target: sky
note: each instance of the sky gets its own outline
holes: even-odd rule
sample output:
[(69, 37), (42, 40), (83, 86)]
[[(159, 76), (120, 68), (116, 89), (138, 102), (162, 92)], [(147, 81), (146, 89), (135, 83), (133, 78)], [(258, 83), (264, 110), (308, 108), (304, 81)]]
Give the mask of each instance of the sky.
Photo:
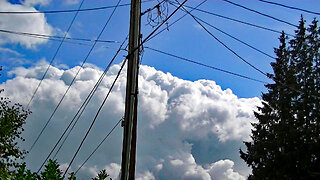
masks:
[[(264, 84), (217, 71), (152, 51), (150, 47), (208, 65), (271, 83), (269, 79), (246, 64), (208, 34), (188, 15), (146, 43), (141, 58), (139, 81), (139, 114), (137, 160), (137, 179), (228, 179), (232, 180), (245, 179), (251, 170), (239, 156), (239, 148), (245, 149), (242, 141), (250, 141), (251, 123), (256, 121), (252, 112), (261, 104), (261, 93), (266, 91)], [(53, 57), (59, 45), (59, 41), (54, 41), (10, 34), (0, 33), (0, 63), (2, 67), (0, 87), (6, 90), (0, 95), (9, 97), (12, 101), (27, 105), (49, 63), (53, 58), (53, 63), (34, 98), (30, 107), (32, 113), (27, 119), (24, 135), (26, 141), (19, 144), (26, 149), (30, 147), (61, 98), (92, 46), (93, 42), (67, 41), (63, 43), (55, 58)], [(115, 41), (110, 43), (97, 43), (67, 95), (38, 142), (26, 159), (28, 169), (37, 170), (98, 79), (128, 33), (129, 27), (129, 6), (123, 6), (116, 9), (114, 14), (101, 36), (101, 40)], [(123, 115), (126, 78), (125, 67), (93, 128), (70, 170), (75, 171), (114, 125)], [(76, 13), (31, 14), (0, 14), (0, 30), (5, 30), (59, 36), (64, 36), (75, 14)], [(122, 49), (80, 120), (56, 158), (61, 165), (61, 170), (65, 169), (97, 110), (118, 72), (127, 52)], [(278, 41), (279, 33), (271, 32), (200, 12), (195, 10), (192, 14), (227, 33), (274, 57), (273, 49), (279, 45)], [(118, 126), (114, 132), (78, 173), (80, 179), (88, 179), (104, 168), (116, 179), (120, 171), (122, 138), (122, 128)], [(294, 34), (295, 27), (285, 24), (238, 7), (223, 1), (207, 0), (199, 9), (290, 34)], [(79, 12), (67, 36), (73, 38), (96, 39), (110, 15), (113, 9)], [(0, 0), (0, 11), (36, 11), (78, 9), (79, 0), (26, 0), (22, 1), (12, 0)], [(211, 27), (204, 25), (210, 32), (245, 60), (264, 72), (271, 73), (270, 63), (275, 60), (240, 43)], [(293, 24), (298, 24), (302, 13), (308, 25), (316, 15), (251, 0), (239, 0), (234, 2)], [(317, 12), (320, 8), (319, 1), (273, 1)], [(81, 8), (90, 8), (115, 5), (118, 1), (85, 0)], [(143, 39), (156, 29), (148, 24), (148, 12), (141, 19), (141, 30)], [(186, 13), (178, 10), (168, 21), (168, 26)], [(142, 3), (142, 12), (156, 5), (158, 1), (151, 1)], [(203, 1), (189, 0), (186, 5), (194, 7)], [(168, 4), (165, 15), (174, 11), (175, 7)], [(122, 0), (121, 4), (131, 3), (127, 0)], [(152, 11), (153, 16), (158, 12)]]

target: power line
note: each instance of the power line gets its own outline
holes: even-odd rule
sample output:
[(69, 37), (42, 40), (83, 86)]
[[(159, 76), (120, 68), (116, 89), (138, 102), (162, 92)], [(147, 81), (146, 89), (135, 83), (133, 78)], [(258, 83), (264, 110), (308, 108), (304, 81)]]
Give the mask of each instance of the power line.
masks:
[[(46, 14), (63, 13), (79, 12), (88, 11), (93, 11), (107, 9), (115, 8), (117, 6), (115, 5), (113, 6), (106, 6), (90, 8), (82, 9), (77, 9), (61, 10), (57, 10), (39, 11), (1, 11), (0, 14), (37, 14), (42, 13)], [(124, 4), (120, 4), (118, 7), (130, 6), (132, 4), (130, 3), (126, 3)], [(146, 1), (142, 1), (142, 3), (153, 1), (155, 0), (144, 0)]]
[[(253, 27), (268, 31), (280, 34), (282, 34), (282, 32), (277, 30), (272, 29), (267, 27), (262, 26), (250, 23), (236, 19), (225, 16), (211, 12), (204, 10), (193, 7), (186, 5), (184, 6), (190, 9), (198, 11), (204, 13), (221, 18), (229, 20), (235, 22), (247, 25)], [(294, 37), (294, 35), (286, 33), (286, 35), (293, 37)], [(176, 2), (172, 2), (171, 0), (171, 4), (172, 3), (178, 4)], [(192, 12), (191, 10), (190, 12)]]
[(94, 94), (101, 83), (107, 72), (111, 66), (115, 59), (118, 55), (123, 45), (127, 39), (127, 37), (122, 43), (116, 53), (111, 60), (98, 80), (88, 95), (85, 100), (79, 108), (77, 112), (64, 131), (61, 135), (56, 143), (47, 156), (43, 163), (39, 169), (39, 172), (43, 166), (50, 157), (62, 139), (65, 134), (73, 123), (73, 125), (69, 131), (65, 138), (59, 147), (54, 156), (55, 157), (58, 153), (62, 147), (68, 137), (78, 121)]
[[(188, 1), (186, 0), (184, 0), (181, 5), (174, 10), (163, 22), (148, 35), (142, 42), (127, 55), (127, 57), (131, 56), (136, 50), (140, 50), (139, 49), (154, 33), (169, 19), (176, 13), (179, 9), (180, 8)], [(104, 100), (104, 101), (100, 107), (97, 114), (96, 115), (84, 138), (83, 139), (74, 155), (67, 168), (65, 172), (64, 173), (63, 178), (64, 178), (66, 174), (73, 162), (78, 153), (82, 146), (82, 145), (91, 129), (101, 109), (107, 98), (109, 94), (112, 89), (113, 86), (111, 86), (110, 90), (108, 93), (108, 94)], [(128, 58), (126, 58), (126, 59), (122, 65), (117, 77), (116, 76), (116, 80), (122, 69), (125, 62)], [(114, 82), (115, 84), (115, 81)]]
[(75, 158), (79, 152), (84, 142), (92, 128), (101, 110), (110, 94), (123, 68), (127, 59), (125, 59), (122, 64), (120, 69), (117, 75), (108, 92), (108, 93), (100, 106), (93, 120), (86, 133), (74, 155), (68, 166), (63, 175), (63, 179), (64, 178), (69, 169), (73, 162)]
[(280, 19), (270, 15), (263, 13), (253, 9), (251, 9), (242, 5), (232, 2), (228, 0), (222, 0), (224, 1), (231, 4), (242, 8), (247, 10), (258, 14), (269, 18), (275, 20), (279, 22), (281, 22), (294, 27), (299, 27), (296, 25), (291, 23)]
[[(74, 22), (76, 17), (77, 17), (78, 13), (78, 11), (77, 11), (74, 16), (68, 28), (66, 33), (65, 34), (58, 47), (46, 70), (39, 83), (30, 100), (27, 105), (27, 108), (25, 109), (28, 109), (30, 104), (39, 88), (49, 69), (60, 49), (66, 37)], [(82, 0), (78, 9), (80, 9), (84, 1), (85, 0)], [(30, 151), (32, 149), (31, 147)]]
[[(95, 85), (90, 92), (81, 106), (78, 110), (77, 112), (68, 126), (63, 133), (50, 153), (47, 158), (48, 159), (49, 157), (55, 149), (56, 147), (60, 142), (62, 138), (66, 132), (69, 128), (72, 123), (73, 123), (73, 124), (71, 128), (66, 136), (60, 145), (54, 156), (54, 159), (59, 152), (67, 139), (77, 123), (82, 114), (86, 108), (91, 99), (102, 81), (110, 67), (113, 62), (119, 53), (124, 43), (127, 39), (127, 37), (123, 42), (114, 56), (107, 67), (105, 69), (103, 73), (98, 80)], [(73, 122), (75, 120), (74, 124)]]
[[(49, 123), (60, 105), (62, 102), (64, 98), (70, 89), (75, 80), (78, 75), (80, 71), (83, 67), (86, 61), (90, 55), (94, 48), (97, 42), (95, 41), (88, 53), (78, 70), (76, 74), (72, 80), (70, 84), (62, 97), (48, 120), (38, 136), (36, 140), (33, 144), (31, 148), (31, 149), (33, 148), (35, 144), (38, 140)], [(105, 29), (109, 23), (114, 14), (116, 9), (117, 9), (117, 7), (116, 5), (109, 17), (99, 34), (97, 38), (98, 39), (100, 38)], [(122, 0), (120, 0), (119, 0), (117, 4), (118, 6), (121, 1)], [(42, 163), (42, 165), (39, 169), (38, 172), (40, 171), (43, 165)]]
[[(78, 122), (79, 118), (84, 110), (84, 108), (73, 125), (66, 136), (61, 144), (58, 149), (54, 156), (54, 159), (62, 147), (68, 137), (73, 129), (76, 123)], [(146, 42), (150, 40), (165, 30), (167, 28), (165, 28), (163, 29), (151, 37), (144, 42)], [(177, 20), (168, 26), (169, 27), (171, 26), (184, 17), (185, 15), (182, 17), (181, 17)], [(208, 0), (205, 0), (201, 3), (197, 6), (197, 7), (204, 3), (204, 2)], [(154, 8), (152, 8), (145, 11), (146, 12), (147, 12), (151, 10), (152, 9)], [(85, 106), (86, 108), (87, 103)], [(80, 112), (80, 109), (79, 110)]]
[[(40, 11), (4, 11), (0, 12), (0, 14), (38, 14), (42, 13), (46, 14), (61, 13), (66, 13), (77, 12), (90, 11), (94, 11), (99, 10), (108, 9), (116, 7), (117, 6), (105, 6), (101, 7), (89, 8), (84, 9), (80, 9), (76, 10), (77, 9), (63, 10), (56, 10)], [(118, 6), (127, 6), (132, 5), (129, 3), (125, 3), (127, 4), (122, 4)]]
[[(207, 32), (207, 33), (222, 45), (228, 50), (231, 52), (240, 59), (254, 69), (260, 73), (266, 76), (267, 76), (267, 74), (259, 69), (249, 62), (243, 58), (236, 52), (229, 47), (223, 42), (214, 35), (203, 25), (197, 20), (198, 19), (194, 17), (193, 14), (192, 14), (187, 10), (183, 7), (182, 7), (186, 13), (187, 12), (203, 29)], [(179, 3), (178, 0), (177, 2)], [(174, 3), (173, 5), (175, 6)]]
[(261, 83), (266, 84), (267, 82), (253, 78), (243, 75), (239, 74), (229, 71), (222, 69), (209, 65), (202, 63), (186, 58), (179, 56), (166, 52), (149, 47), (144, 47), (147, 49), (149, 49), (153, 51), (167, 55), (184, 61), (199, 65), (205, 67), (222, 72), (239, 77), (243, 78), (257, 82)]
[(203, 20), (196, 16), (193, 17), (197, 18), (200, 21), (213, 28), (222, 33), (235, 40), (258, 52), (273, 59), (277, 59), (271, 55), (267, 54), (269, 53), (263, 52), (264, 51), (257, 49), (259, 48), (256, 48), (253, 46), (243, 41), (238, 38), (235, 37), (228, 33), (227, 33), (224, 31)]
[[(241, 43), (259, 52), (260, 53), (265, 55), (273, 59), (275, 59), (275, 57), (273, 57), (273, 56), (266, 53), (243, 41), (238, 38), (235, 37), (228, 33), (227, 33), (224, 31), (201, 19), (195, 16), (198, 20), (204, 23), (220, 32), (224, 34)], [(155, 36), (159, 34), (180, 20), (188, 14), (187, 12), (186, 14), (185, 14), (171, 24), (166, 28), (164, 28), (153, 36), (153, 37), (151, 37), (148, 41), (152, 39)], [(192, 8), (191, 6), (192, 10), (189, 12), (193, 12), (191, 11), (198, 9), (196, 8), (203, 4), (203, 3), (207, 1), (206, 0), (204, 1), (197, 6)], [(280, 31), (279, 33), (281, 33)]]
[(290, 9), (297, 10), (312, 14), (316, 15), (320, 15), (320, 13), (318, 12), (316, 12), (300, 8), (295, 7), (282, 4), (275, 2), (273, 2), (265, 0), (259, 0), (259, 1), (270, 4), (279, 6), (284, 7)]
[[(161, 33), (166, 30), (168, 30), (169, 26), (170, 27), (182, 19), (188, 14), (186, 12), (185, 14), (176, 20), (172, 23), (170, 24), (166, 27), (161, 30), (157, 33), (155, 34), (146, 41), (149, 41)], [(203, 1), (195, 7), (191, 9), (190, 13), (191, 12), (202, 5), (202, 4), (206, 2), (208, 0), (205, 0)]]
[(75, 172), (76, 175), (77, 173), (85, 164), (92, 156), (100, 147), (111, 134), (114, 130), (120, 123), (123, 119), (122, 117), (114, 126), (104, 138), (92, 152), (86, 159), (78, 168)]
[[(31, 38), (42, 39), (54, 41), (61, 42), (61, 40), (57, 39), (44, 37), (32, 36), (20, 34), (18, 35), (29, 37)], [(91, 46), (90, 44), (80, 43), (79, 42), (67, 41), (65, 39), (64, 43), (74, 44), (87, 46)], [(1, 29), (0, 32), (2, 32)]]
[(154, 7), (146, 9), (145, 11), (141, 13), (141, 17), (142, 16), (148, 12), (149, 12), (157, 8), (159, 8), (160, 4), (164, 2), (166, 0), (162, 0), (162, 1), (155, 5)]
[[(140, 43), (142, 44), (139, 44), (139, 46), (133, 50), (133, 52), (141, 47), (145, 42), (149, 40), (148, 37), (149, 39), (151, 35), (152, 36), (156, 30), (170, 18), (177, 10), (171, 14), (165, 21), (164, 19), (164, 22), (160, 25), (151, 33), (150, 34), (145, 40)], [(67, 135), (58, 149), (55, 155), (54, 155), (55, 157), (60, 150), (65, 141), (71, 132), (73, 128), (77, 122), (79, 118), (84, 110), (83, 108), (82, 111), (75, 122), (71, 129), (68, 133)], [(75, 119), (81, 108), (80, 108), (74, 118)], [(71, 123), (70, 121), (70, 124), (66, 130), (64, 131), (68, 131), (67, 130), (73, 121), (73, 119)], [(127, 55), (129, 56), (132, 54)], [(86, 108), (87, 103), (85, 106)], [(62, 133), (65, 134), (65, 133), (66, 132)], [(59, 143), (58, 141), (57, 145)]]
[(57, 40), (60, 39), (75, 40), (79, 41), (94, 42), (113, 43), (119, 43), (118, 41), (108, 40), (95, 40), (83, 38), (74, 38), (68, 37), (56, 36), (40, 34), (35, 33), (21, 32), (0, 29), (0, 32), (5, 33), (20, 35), (32, 37), (39, 38), (53, 38)]
[[(181, 8), (186, 2), (188, 0), (185, 0), (181, 3), (183, 4), (178, 5), (180, 6), (176, 8), (165, 20), (152, 31), (139, 45), (134, 49), (133, 50), (129, 55), (128, 53), (128, 56), (132, 55), (135, 51), (141, 47), (144, 43), (148, 41), (152, 38), (154, 38), (154, 33), (165, 23)], [(157, 36), (159, 34), (158, 32)]]
[[(30, 38), (43, 39), (57, 42), (61, 42), (61, 40), (57, 39), (44, 37), (32, 36), (20, 34), (19, 35), (30, 37)], [(90, 46), (91, 48), (92, 44), (83, 43), (79, 42), (69, 41), (71, 40), (65, 40), (64, 43), (79, 45), (86, 46)], [(108, 48), (110, 47), (104, 46), (100, 46), (99, 47), (104, 48)], [(1, 33), (1, 29), (0, 31)], [(115, 42), (117, 42), (116, 40)]]
[[(66, 91), (65, 92), (57, 105), (54, 110), (50, 117), (43, 128), (42, 129), (34, 142), (31, 147), (30, 150), (31, 151), (42, 134), (44, 130), (45, 130), (55, 113), (62, 102), (64, 98), (70, 89), (75, 80), (78, 75), (80, 71), (83, 67), (88, 58), (93, 50), (97, 42), (95, 41), (88, 53), (78, 70), (71, 82)], [(98, 39), (100, 38), (105, 29), (109, 23), (117, 7), (115, 7), (113, 11), (109, 17), (107, 21), (100, 32), (97, 38)], [(118, 5), (119, 3), (122, 0), (119, 0)]]
[[(221, 44), (227, 49), (240, 59), (247, 64), (252, 68), (265, 76), (270, 79), (282, 85), (283, 86), (288, 88), (292, 90), (303, 94), (303, 92), (302, 91), (289, 86), (269, 76), (268, 75), (268, 74), (264, 72), (250, 63), (234, 51), (225, 44), (215, 36), (209, 31), (208, 32), (207, 28), (202, 25), (192, 14), (183, 7), (182, 7), (197, 23), (211, 36)], [(319, 96), (311, 95), (316, 98), (320, 98)], [(177, 0), (176, 1), (179, 3)]]

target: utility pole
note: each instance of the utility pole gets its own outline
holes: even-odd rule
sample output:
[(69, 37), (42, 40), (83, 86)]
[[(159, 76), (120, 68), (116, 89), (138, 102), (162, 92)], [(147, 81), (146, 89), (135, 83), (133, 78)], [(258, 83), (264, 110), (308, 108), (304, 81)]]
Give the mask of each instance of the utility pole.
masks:
[(127, 84), (126, 91), (125, 110), (125, 114), (123, 124), (124, 128), (123, 139), (122, 164), (121, 165), (121, 180), (133, 180), (135, 176), (135, 165), (136, 147), (137, 121), (138, 87), (138, 78), (139, 56), (139, 47), (141, 19), (141, 0), (131, 0), (130, 20), (129, 39), (128, 53)]

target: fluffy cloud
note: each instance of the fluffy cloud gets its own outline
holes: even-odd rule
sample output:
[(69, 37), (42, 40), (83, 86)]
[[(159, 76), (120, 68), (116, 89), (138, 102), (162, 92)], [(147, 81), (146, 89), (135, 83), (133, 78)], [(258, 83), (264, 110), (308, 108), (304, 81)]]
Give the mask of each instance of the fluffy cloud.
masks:
[[(26, 32), (31, 33), (51, 35), (53, 32), (53, 28), (47, 23), (46, 18), (44, 14), (40, 13), (41, 14), (21, 15), (2, 15), (0, 19), (0, 29), (19, 32)], [(27, 48), (34, 48), (38, 45), (48, 41), (45, 39), (32, 38), (30, 37), (20, 35), (0, 33), (0, 44), (11, 43), (16, 43), (24, 46)], [(27, 0), (22, 3), (24, 4), (12, 4), (4, 0), (0, 0), (0, 11), (38, 11), (30, 5), (40, 4), (42, 5), (49, 1)]]
[[(195, 142), (205, 142), (209, 147), (215, 140), (222, 145), (231, 142), (241, 142), (249, 139), (251, 123), (255, 122), (253, 111), (260, 103), (259, 98), (239, 98), (229, 89), (224, 90), (213, 81), (206, 80), (188, 81), (175, 77), (168, 73), (164, 73), (148, 66), (141, 66), (139, 78), (139, 114), (137, 156), (137, 179), (193, 179), (242, 180), (248, 175), (236, 170), (248, 168), (242, 166), (237, 160), (227, 156), (219, 157), (219, 160), (206, 163), (198, 162), (193, 153)], [(103, 71), (95, 66), (86, 66), (81, 72), (64, 101), (37, 145), (27, 158), (27, 163), (31, 169), (36, 169), (49, 151), (73, 116)], [(32, 113), (28, 119), (24, 136), (27, 140), (23, 147), (29, 147), (39, 131), (58, 102), (79, 67), (75, 67), (68, 69), (60, 69), (56, 67), (52, 67), (40, 87), (31, 107)], [(73, 172), (79, 166), (118, 120), (123, 116), (126, 76), (124, 71), (119, 78), (106, 104), (89, 136), (74, 163), (72, 167)], [(105, 143), (86, 164), (78, 174), (84, 178), (90, 178), (103, 168), (107, 169), (112, 178), (117, 178), (120, 170), (122, 138), (122, 130), (119, 126)], [(68, 163), (78, 144), (96, 112), (98, 107), (109, 89), (120, 67), (119, 65), (114, 65), (110, 69), (106, 77), (90, 103), (69, 139), (57, 157), (61, 164)], [(15, 78), (8, 80), (0, 86), (5, 89), (5, 94), (10, 97), (12, 101), (26, 104), (31, 96), (46, 68), (46, 63), (42, 62), (33, 67), (27, 68), (19, 67), (10, 72)], [(218, 154), (217, 152), (211, 152), (204, 154), (199, 154), (204, 158), (209, 159)], [(239, 149), (235, 148), (232, 153), (237, 154)]]
[(220, 161), (213, 163), (212, 163), (208, 169), (209, 174), (211, 175), (212, 179), (216, 179), (233, 180), (244, 180), (245, 178), (238, 173), (233, 171), (234, 162), (233, 162), (230, 160), (220, 160)]

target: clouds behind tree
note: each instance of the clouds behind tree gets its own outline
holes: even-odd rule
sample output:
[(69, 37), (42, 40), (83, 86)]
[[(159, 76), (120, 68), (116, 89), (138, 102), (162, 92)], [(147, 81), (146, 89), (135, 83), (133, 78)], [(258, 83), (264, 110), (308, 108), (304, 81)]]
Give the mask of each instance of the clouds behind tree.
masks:
[[(229, 89), (223, 90), (214, 81), (200, 80), (194, 82), (183, 80), (173, 76), (169, 73), (164, 73), (148, 66), (141, 66), (139, 78), (139, 113), (137, 161), (137, 176), (141, 178), (147, 176), (158, 178), (171, 176), (174, 180), (185, 176), (185, 179), (196, 178), (210, 179), (219, 174), (240, 179), (245, 177), (234, 170), (234, 168), (241, 170), (246, 169), (237, 159), (232, 161), (232, 157), (216, 157), (222, 161), (212, 161), (199, 164), (193, 155), (193, 142), (204, 141), (209, 144), (215, 141), (221, 144), (248, 140), (252, 122), (256, 122), (253, 116), (253, 110), (261, 101), (257, 98), (239, 98)], [(48, 152), (76, 111), (80, 104), (85, 98), (102, 72), (98, 67), (87, 65), (81, 72), (68, 95), (55, 116), (27, 161), (31, 169), (37, 168)], [(72, 76), (79, 67), (78, 66), (66, 70), (53, 67), (45, 78), (31, 107), (34, 113), (29, 117), (24, 136), (30, 140), (24, 146), (30, 146), (30, 142), (34, 139), (42, 127), (67, 87)], [(102, 111), (92, 132), (75, 162), (73, 170), (82, 162), (115, 123), (124, 115), (124, 97), (126, 81), (126, 75), (123, 71), (111, 95)], [(57, 158), (62, 167), (67, 163), (83, 135), (84, 131), (92, 119), (92, 114), (96, 112), (97, 105), (101, 103), (118, 71), (121, 66), (113, 65), (84, 113), (77, 126)], [(46, 68), (46, 64), (42, 62), (30, 68), (18, 67), (10, 73), (16, 77), (5, 82), (0, 86), (6, 89), (6, 95), (19, 102), (26, 104), (38, 82), (42, 71)], [(99, 170), (105, 167), (119, 172), (119, 167), (121, 155), (122, 135), (122, 129), (118, 128), (111, 137), (86, 165), (84, 169), (80, 174), (84, 175), (91, 172), (93, 176)], [(212, 152), (200, 155), (204, 158), (210, 159), (220, 153)], [(233, 150), (236, 155), (238, 147)], [(107, 172), (113, 175), (118, 172)]]

